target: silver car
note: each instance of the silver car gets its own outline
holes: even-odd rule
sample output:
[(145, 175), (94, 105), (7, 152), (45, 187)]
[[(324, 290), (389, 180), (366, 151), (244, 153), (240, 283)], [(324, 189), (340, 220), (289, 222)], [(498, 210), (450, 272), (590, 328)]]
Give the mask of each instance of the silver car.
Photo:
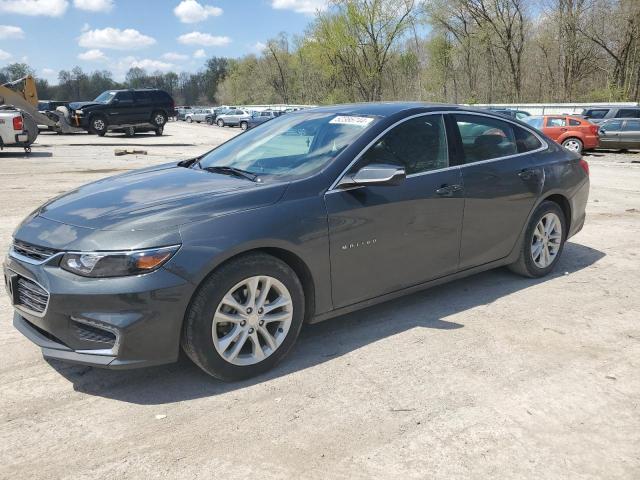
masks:
[(600, 124), (599, 134), (600, 138), (600, 148), (609, 149), (618, 149), (622, 150), (631, 149), (640, 149), (640, 119), (613, 119), (606, 120)]
[(239, 109), (235, 109), (223, 114), (218, 115), (216, 120), (216, 124), (220, 127), (229, 126), (240, 126), (243, 130), (247, 130), (252, 114), (247, 110)]
[(200, 109), (196, 109), (189, 112), (185, 114), (185, 120), (189, 123), (195, 122), (200, 123), (206, 121), (207, 115), (211, 115), (214, 109), (202, 108)]

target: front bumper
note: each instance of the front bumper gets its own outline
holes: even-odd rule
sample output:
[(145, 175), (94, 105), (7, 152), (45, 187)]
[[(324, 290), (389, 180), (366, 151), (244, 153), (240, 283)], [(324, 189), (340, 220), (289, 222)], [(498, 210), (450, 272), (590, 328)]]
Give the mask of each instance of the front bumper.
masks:
[[(169, 363), (177, 361), (182, 321), (194, 288), (191, 284), (163, 267), (149, 274), (129, 277), (94, 279), (80, 277), (60, 269), (54, 261), (39, 265), (27, 263), (8, 255), (4, 267), (5, 282), (15, 310), (13, 322), (16, 329), (41, 348), (45, 357), (92, 366), (123, 369)], [(20, 277), (38, 285), (48, 294), (48, 300), (43, 310), (27, 308), (16, 289), (17, 281)]]

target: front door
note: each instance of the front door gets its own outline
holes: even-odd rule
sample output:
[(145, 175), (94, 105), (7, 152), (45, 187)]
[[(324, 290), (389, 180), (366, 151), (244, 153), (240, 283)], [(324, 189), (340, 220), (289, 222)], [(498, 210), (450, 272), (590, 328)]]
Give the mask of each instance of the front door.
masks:
[(133, 123), (136, 123), (136, 118), (135, 105), (132, 91), (122, 91), (117, 93), (113, 100), (112, 99), (108, 113), (108, 120), (110, 124), (121, 125)]
[(460, 269), (467, 269), (506, 257), (511, 252), (524, 225), (540, 193), (544, 179), (544, 172), (535, 162), (536, 151), (544, 148), (542, 142), (531, 132), (513, 123), (482, 115), (464, 114), (454, 114), (454, 119), (460, 133), (465, 164), (461, 167), (465, 194), (464, 218), (461, 238)]
[(622, 129), (623, 120), (611, 120), (601, 125), (599, 131), (600, 145), (599, 143), (600, 148), (613, 148), (611, 149), (621, 148), (620, 139), (620, 133)]
[(424, 282), (454, 272), (458, 264), (460, 233), (464, 200), (459, 167), (450, 165), (446, 131), (442, 114), (426, 114), (405, 121), (394, 127), (365, 152), (348, 173), (354, 173), (365, 165), (376, 164), (392, 164), (405, 167), (407, 179), (398, 186), (371, 186), (330, 190), (325, 195), (329, 224), (333, 301), (335, 307), (341, 307)]

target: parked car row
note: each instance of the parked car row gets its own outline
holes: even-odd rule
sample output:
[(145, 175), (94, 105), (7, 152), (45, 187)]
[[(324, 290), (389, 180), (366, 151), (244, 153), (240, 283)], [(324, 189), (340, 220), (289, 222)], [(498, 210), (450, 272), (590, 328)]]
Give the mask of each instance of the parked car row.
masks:
[(624, 107), (612, 106), (610, 107), (586, 108), (581, 114), (571, 115), (562, 114), (558, 115), (531, 115), (527, 112), (519, 110), (499, 109), (491, 109), (492, 112), (497, 113), (520, 120), (537, 129), (569, 150), (579, 153), (600, 148), (625, 150), (630, 149), (640, 149), (640, 107)]

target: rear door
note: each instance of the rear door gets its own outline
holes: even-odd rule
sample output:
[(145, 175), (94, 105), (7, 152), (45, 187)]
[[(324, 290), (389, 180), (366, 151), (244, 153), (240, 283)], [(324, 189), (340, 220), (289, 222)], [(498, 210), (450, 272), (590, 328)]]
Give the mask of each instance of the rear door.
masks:
[(325, 198), (329, 221), (332, 291), (334, 307), (341, 307), (421, 283), (454, 272), (458, 264), (460, 233), (464, 201), (459, 167), (450, 164), (444, 117), (439, 114), (426, 114), (407, 119), (396, 125), (365, 151), (348, 173), (354, 173), (365, 165), (383, 163), (403, 166), (407, 174), (406, 180), (398, 186), (363, 186), (344, 190), (337, 188), (327, 191)]
[(636, 149), (640, 148), (640, 120), (636, 119), (628, 119), (630, 120), (625, 120), (621, 130), (619, 133), (620, 141), (621, 148), (629, 148)]
[(141, 123), (150, 121), (154, 102), (151, 91), (142, 90), (142, 91), (134, 91), (135, 107), (135, 121)]
[(512, 123), (481, 114), (451, 114), (460, 134), (464, 163), (461, 169), (464, 184), (465, 202), (461, 239), (460, 270), (488, 263), (506, 257), (511, 252), (528, 216), (540, 193), (544, 176), (543, 169), (536, 164), (535, 153), (548, 148), (533, 132)]
[(561, 137), (568, 131), (567, 125), (567, 121), (566, 117), (562, 116), (550, 116), (546, 117), (545, 124), (544, 133), (556, 142), (560, 142)]
[(621, 146), (620, 133), (622, 128), (623, 120), (611, 120), (602, 124), (599, 131), (600, 139), (600, 148), (622, 148)]

